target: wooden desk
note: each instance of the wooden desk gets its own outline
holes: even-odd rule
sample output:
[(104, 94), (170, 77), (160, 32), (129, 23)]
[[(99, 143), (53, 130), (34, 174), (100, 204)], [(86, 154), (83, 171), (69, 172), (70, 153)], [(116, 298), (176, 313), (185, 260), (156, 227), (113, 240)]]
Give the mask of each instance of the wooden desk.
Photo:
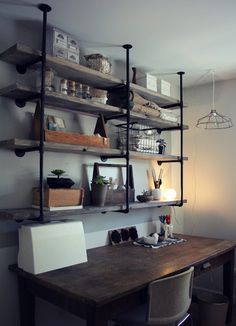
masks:
[(12, 266), (9, 268), (17, 272), (19, 284), (21, 326), (34, 326), (34, 297), (38, 296), (66, 310), (87, 320), (87, 326), (101, 326), (107, 325), (107, 321), (118, 313), (128, 310), (138, 304), (146, 294), (147, 285), (152, 281), (181, 271), (193, 265), (195, 266), (195, 277), (218, 266), (223, 265), (223, 280), (224, 294), (229, 297), (230, 302), (228, 311), (227, 322), (231, 322), (233, 294), (234, 249), (236, 242), (191, 236), (183, 236), (187, 241), (180, 244), (158, 249), (153, 249), (135, 246), (131, 244), (104, 247), (88, 250), (88, 262), (63, 269), (37, 275), (32, 275)]

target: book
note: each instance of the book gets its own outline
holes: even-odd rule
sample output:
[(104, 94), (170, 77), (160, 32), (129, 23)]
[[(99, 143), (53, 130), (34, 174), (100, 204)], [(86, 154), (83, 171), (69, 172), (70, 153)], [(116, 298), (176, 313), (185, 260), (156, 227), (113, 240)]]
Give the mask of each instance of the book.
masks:
[[(44, 210), (49, 211), (58, 211), (69, 210), (73, 210), (82, 209), (83, 207), (83, 205), (78, 205), (74, 206), (67, 206), (51, 207), (43, 207)], [(37, 205), (32, 205), (32, 209), (33, 208), (39, 209), (41, 207)]]

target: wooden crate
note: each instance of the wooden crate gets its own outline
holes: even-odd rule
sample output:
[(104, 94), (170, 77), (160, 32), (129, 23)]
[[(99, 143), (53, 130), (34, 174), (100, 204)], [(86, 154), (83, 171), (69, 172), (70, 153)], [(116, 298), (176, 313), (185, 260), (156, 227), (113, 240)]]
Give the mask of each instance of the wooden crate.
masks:
[[(122, 190), (114, 189), (116, 190), (108, 189), (107, 192), (105, 201), (105, 205), (120, 204), (125, 204), (126, 200), (126, 189)], [(129, 192), (129, 202), (134, 202), (134, 197), (135, 193), (134, 189), (130, 189)]]
[[(83, 204), (84, 194), (84, 189), (80, 188), (74, 189), (67, 189), (63, 188), (57, 189), (52, 189), (48, 188), (50, 189), (45, 189), (44, 196), (44, 206), (47, 207), (53, 207), (74, 206), (81, 205)], [(33, 205), (39, 206), (40, 200), (39, 188), (33, 188)]]
[(45, 130), (45, 141), (50, 142), (63, 143), (67, 144), (80, 145), (91, 147), (90, 146), (96, 147), (105, 148), (109, 147), (109, 138), (92, 135), (93, 136), (84, 135), (78, 134), (80, 133), (73, 133), (69, 132), (57, 131)]

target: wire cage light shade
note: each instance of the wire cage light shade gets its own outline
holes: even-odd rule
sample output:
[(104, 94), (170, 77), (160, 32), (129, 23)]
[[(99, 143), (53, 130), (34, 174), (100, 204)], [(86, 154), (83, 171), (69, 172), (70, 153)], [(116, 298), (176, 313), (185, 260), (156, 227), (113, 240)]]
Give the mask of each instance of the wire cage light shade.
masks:
[(212, 70), (212, 82), (213, 86), (212, 93), (212, 108), (209, 114), (205, 116), (204, 116), (197, 121), (196, 127), (200, 128), (209, 129), (224, 129), (231, 128), (233, 125), (231, 118), (228, 117), (218, 113), (215, 108), (215, 79), (214, 70)]
[(195, 125), (199, 128), (210, 129), (224, 129), (231, 128), (233, 125), (231, 118), (224, 116), (220, 114), (214, 109), (212, 109), (209, 114), (199, 119), (198, 118), (197, 125)]

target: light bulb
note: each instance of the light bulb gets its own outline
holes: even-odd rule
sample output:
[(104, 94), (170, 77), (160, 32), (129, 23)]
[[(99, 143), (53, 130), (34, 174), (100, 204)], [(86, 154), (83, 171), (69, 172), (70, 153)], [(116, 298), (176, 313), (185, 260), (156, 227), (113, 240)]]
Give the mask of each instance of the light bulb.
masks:
[(168, 200), (170, 201), (175, 199), (177, 194), (176, 195), (176, 190), (172, 188), (168, 188), (164, 190), (164, 199)]

